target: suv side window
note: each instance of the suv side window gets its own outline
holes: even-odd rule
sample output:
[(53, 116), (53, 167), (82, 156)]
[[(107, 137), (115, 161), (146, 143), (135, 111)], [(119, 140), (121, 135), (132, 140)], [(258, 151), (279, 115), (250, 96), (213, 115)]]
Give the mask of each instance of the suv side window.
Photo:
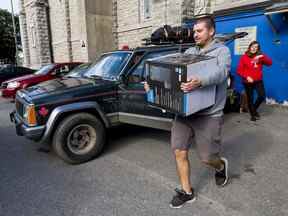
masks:
[(146, 75), (146, 71), (144, 69), (146, 59), (147, 60), (153, 58), (159, 57), (161, 56), (170, 54), (175, 53), (177, 52), (176, 48), (175, 50), (163, 51), (153, 52), (148, 54), (142, 58), (141, 62), (133, 68), (132, 67), (132, 72), (130, 72), (129, 79), (129, 81), (134, 82), (140, 82), (145, 80)]

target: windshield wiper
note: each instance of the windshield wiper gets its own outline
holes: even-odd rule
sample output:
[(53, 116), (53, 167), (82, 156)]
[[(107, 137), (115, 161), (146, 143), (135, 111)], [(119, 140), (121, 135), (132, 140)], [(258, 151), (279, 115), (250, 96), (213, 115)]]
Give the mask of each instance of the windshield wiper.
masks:
[(101, 76), (97, 75), (88, 75), (90, 76), (86, 76), (84, 77), (90, 78), (99, 79), (103, 79)]
[(113, 81), (117, 80), (115, 77), (111, 76), (107, 77), (109, 76), (104, 76), (96, 75), (92, 74), (94, 75), (87, 75), (82, 77), (93, 79), (97, 79), (108, 80)]
[(68, 75), (63, 77), (70, 78), (79, 78), (81, 76), (77, 75)]

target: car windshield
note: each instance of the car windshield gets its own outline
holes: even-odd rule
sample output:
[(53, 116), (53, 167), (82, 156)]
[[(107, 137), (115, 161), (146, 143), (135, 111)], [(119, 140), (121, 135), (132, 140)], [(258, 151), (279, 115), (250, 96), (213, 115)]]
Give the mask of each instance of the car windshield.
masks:
[(83, 64), (82, 64), (76, 67), (67, 74), (66, 77), (79, 77), (83, 76), (83, 75), (88, 69), (91, 64), (92, 63), (85, 63)]
[(40, 75), (45, 75), (56, 65), (52, 64), (47, 65), (43, 66), (40, 70), (37, 71), (33, 74)]
[(115, 80), (127, 62), (131, 54), (130, 52), (113, 52), (115, 53), (110, 53), (102, 55), (99, 60), (98, 60), (90, 66), (87, 72), (85, 72), (83, 76), (91, 78), (95, 78), (100, 77), (104, 79)]

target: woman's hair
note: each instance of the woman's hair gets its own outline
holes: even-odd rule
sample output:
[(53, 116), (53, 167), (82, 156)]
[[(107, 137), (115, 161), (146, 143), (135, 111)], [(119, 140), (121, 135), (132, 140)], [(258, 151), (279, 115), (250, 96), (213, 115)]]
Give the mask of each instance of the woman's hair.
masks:
[[(249, 45), (247, 50), (246, 53), (249, 57), (253, 56), (254, 55), (260, 55), (261, 53), (261, 48), (259, 42), (255, 41), (252, 41)], [(250, 49), (253, 45), (257, 44), (258, 46), (258, 48), (257, 53), (254, 54), (250, 53)]]

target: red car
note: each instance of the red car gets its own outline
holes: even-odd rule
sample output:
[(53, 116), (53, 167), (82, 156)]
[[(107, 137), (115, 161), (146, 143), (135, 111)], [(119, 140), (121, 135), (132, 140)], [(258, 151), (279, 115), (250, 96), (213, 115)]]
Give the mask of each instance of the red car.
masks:
[(16, 94), (17, 90), (29, 87), (30, 86), (37, 84), (41, 82), (53, 79), (62, 76), (66, 74), (75, 67), (81, 64), (80, 62), (75, 62), (71, 63), (57, 63), (49, 64), (44, 66), (33, 74), (23, 76), (8, 80), (2, 83), (2, 96), (5, 97), (9, 97), (14, 98)]

